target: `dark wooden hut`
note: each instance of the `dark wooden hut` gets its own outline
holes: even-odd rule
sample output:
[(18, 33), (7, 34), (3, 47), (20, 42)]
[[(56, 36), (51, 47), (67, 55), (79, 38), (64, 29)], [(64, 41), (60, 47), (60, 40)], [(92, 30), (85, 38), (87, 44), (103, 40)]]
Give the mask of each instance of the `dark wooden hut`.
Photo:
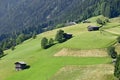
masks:
[(88, 26), (87, 29), (88, 27), (88, 31), (95, 31), (99, 30), (100, 27), (96, 26)]
[(63, 35), (65, 39), (69, 39), (72, 38), (73, 35), (72, 34), (64, 33)]
[(27, 65), (25, 62), (15, 62), (14, 65), (15, 63), (15, 68), (17, 71), (21, 70), (26, 69)]

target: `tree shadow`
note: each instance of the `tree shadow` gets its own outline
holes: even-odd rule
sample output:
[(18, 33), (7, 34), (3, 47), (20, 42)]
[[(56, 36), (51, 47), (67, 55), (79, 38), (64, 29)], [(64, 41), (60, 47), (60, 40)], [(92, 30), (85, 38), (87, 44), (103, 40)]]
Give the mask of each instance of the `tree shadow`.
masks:
[(26, 65), (25, 69), (29, 69), (30, 67), (30, 65)]
[(5, 56), (9, 54), (2, 54), (4, 55), (0, 55), (0, 59), (3, 59), (1, 58)]
[(47, 49), (57, 44), (58, 43), (54, 43), (50, 45), (47, 45), (45, 49)]

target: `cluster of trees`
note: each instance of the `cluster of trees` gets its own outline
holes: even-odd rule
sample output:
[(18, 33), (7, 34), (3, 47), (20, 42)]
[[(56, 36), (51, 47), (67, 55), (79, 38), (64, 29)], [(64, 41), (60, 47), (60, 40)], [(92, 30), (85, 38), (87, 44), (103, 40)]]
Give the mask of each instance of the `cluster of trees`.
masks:
[(46, 49), (50, 47), (56, 43), (53, 41), (58, 41), (56, 42), (61, 43), (73, 37), (72, 36), (71, 34), (64, 33), (64, 31), (62, 30), (58, 30), (55, 36), (55, 40), (52, 38), (49, 39), (49, 40), (45, 37), (42, 38), (41, 43), (41, 47), (44, 49)]
[(118, 0), (103, 0), (103, 1), (101, 5), (101, 14), (107, 17), (111, 17), (109, 18), (114, 17), (115, 17), (120, 15), (120, 7), (119, 9), (120, 5), (120, 1)]
[(117, 52), (115, 51), (115, 47), (110, 47), (107, 49), (109, 56), (110, 54), (111, 58), (115, 59), (115, 63), (114, 68), (115, 66), (114, 71), (114, 75), (117, 79), (118, 77), (118, 80), (120, 80), (120, 55), (117, 55)]
[(51, 30), (47, 28), (48, 29), (43, 29), (49, 25), (47, 23), (43, 23), (45, 24), (42, 24), (38, 26), (26, 28), (22, 30), (19, 32), (20, 31), (16, 32), (17, 31), (10, 33), (12, 34), (8, 33), (10, 34), (2, 34), (0, 37), (0, 48), (3, 50), (10, 49), (10, 47), (13, 51), (15, 48), (14, 47), (19, 44), (20, 44), (24, 41), (30, 38), (31, 38), (35, 39), (37, 34), (41, 33), (48, 30)]
[[(30, 27), (40, 26), (38, 25), (43, 24), (44, 24), (48, 25), (46, 27), (50, 26), (50, 28), (54, 26), (59, 23), (59, 24), (64, 23), (67, 21), (74, 21), (78, 22), (86, 19), (90, 17), (99, 15), (103, 15), (107, 17), (115, 17), (120, 15), (120, 1), (118, 0), (88, 0), (90, 1), (82, 0), (55, 0), (57, 1), (51, 0), (53, 1), (45, 0), (37, 0), (31, 1), (23, 0), (19, 1), (13, 0), (12, 1), (6, 0), (1, 2), (2, 4), (0, 8), (0, 26), (2, 27), (0, 31), (0, 35), (2, 33), (3, 35), (4, 31), (8, 32), (12, 32), (11, 33), (16, 30), (17, 31)], [(62, 25), (57, 26), (60, 27), (64, 25)], [(41, 6), (42, 4), (42, 8)], [(32, 5), (29, 5), (30, 4)]]
[(45, 37), (43, 37), (41, 41), (41, 47), (44, 49), (46, 49), (52, 46), (53, 44), (54, 46), (54, 40), (55, 39), (51, 38), (49, 40)]
[[(42, 1), (36, 0), (33, 2), (31, 3), (34, 5), (27, 5), (32, 2), (30, 0), (29, 2), (25, 0), (19, 1), (19, 6), (18, 4), (16, 1), (16, 0), (11, 1), (11, 2), (9, 0), (1, 2), (4, 4), (0, 7), (1, 9), (2, 14), (0, 13), (0, 26), (2, 27), (0, 30), (0, 41), (2, 41), (0, 45), (2, 47), (0, 48), (11, 48), (11, 44), (13, 45), (12, 43), (18, 44), (27, 39), (32, 37), (34, 30), (37, 34), (44, 31), (53, 29), (54, 27), (57, 28), (63, 27), (65, 26), (64, 23), (72, 21), (79, 22), (93, 16), (102, 15), (106, 16), (107, 17), (115, 17), (120, 15), (120, 1), (118, 0), (91, 0), (87, 1), (83, 0), (62, 0), (57, 0), (53, 2), (54, 1), (45, 0), (47, 1), (41, 0)], [(19, 40), (20, 33), (25, 35), (25, 39), (21, 40), (23, 39)], [(98, 21), (97, 22), (102, 25), (106, 24), (105, 23), (105, 22), (98, 19)], [(44, 4), (40, 9), (40, 4), (41, 6), (44, 2)], [(7, 1), (8, 2), (9, 2), (9, 7), (8, 5)], [(9, 9), (6, 7), (7, 5), (9, 8)], [(17, 43), (14, 41), (16, 41), (17, 38)], [(5, 46), (3, 47), (3, 45), (6, 45), (6, 47)], [(50, 5), (49, 6), (49, 7), (46, 6)], [(57, 9), (54, 8), (58, 7), (57, 8)], [(4, 11), (2, 11), (2, 10), (6, 10)], [(3, 16), (1, 16), (1, 15), (5, 15)], [(58, 23), (60, 25), (57, 25)], [(55, 27), (56, 24), (57, 26)], [(21, 36), (23, 36), (22, 34)], [(20, 11), (22, 12), (19, 12)]]
[(99, 18), (95, 21), (102, 26), (109, 22), (110, 22), (109, 19), (106, 18), (104, 19)]
[(38, 33), (34, 32), (30, 34), (21, 33), (17, 34), (14, 34), (14, 35), (7, 38), (1, 41), (0, 46), (1, 49), (3, 50), (10, 49), (10, 47), (13, 51), (15, 48), (14, 47), (19, 44), (20, 44), (24, 41), (30, 38), (31, 38), (35, 39), (37, 34)]
[[(110, 47), (107, 49), (109, 56), (110, 54), (111, 58), (115, 59), (115, 63), (114, 68), (115, 66), (114, 71), (114, 75), (117, 79), (118, 77), (118, 80), (120, 80), (120, 55), (117, 55), (117, 52), (115, 51), (115, 47)], [(120, 43), (120, 37), (117, 38), (118, 43)]]

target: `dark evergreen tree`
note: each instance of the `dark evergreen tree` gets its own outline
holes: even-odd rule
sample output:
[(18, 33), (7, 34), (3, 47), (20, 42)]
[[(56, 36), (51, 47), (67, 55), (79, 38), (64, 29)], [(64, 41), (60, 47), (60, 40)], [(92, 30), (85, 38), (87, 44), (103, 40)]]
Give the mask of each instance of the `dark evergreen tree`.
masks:
[(59, 42), (60, 43), (62, 43), (65, 39), (63, 33), (64, 35), (64, 31), (62, 30), (58, 30), (56, 36), (55, 35), (55, 40)]
[(17, 38), (16, 40), (16, 44), (19, 44), (23, 42), (25, 38), (25, 35), (24, 34), (20, 34)]
[(111, 17), (111, 10), (110, 3), (108, 2), (104, 2), (100, 5), (102, 6), (101, 11), (103, 15), (103, 16), (110, 17)]
[(34, 31), (32, 35), (32, 37), (34, 40), (37, 36), (37, 33)]
[(117, 58), (115, 65), (114, 73), (115, 77), (116, 77), (120, 80), (120, 54)]
[(49, 42), (49, 46), (51, 46), (55, 43), (54, 42), (53, 38), (50, 38)]
[(117, 39), (118, 43), (120, 43), (120, 35)]
[(4, 40), (2, 47), (3, 50), (6, 50), (7, 46), (7, 42), (5, 41)]
[(0, 56), (3, 56), (4, 52), (2, 51), (4, 50), (0, 48)]
[(111, 47), (107, 48), (107, 50), (108, 54), (112, 57), (110, 58), (114, 58), (113, 59), (117, 57), (117, 52), (115, 51), (115, 47)]
[(15, 48), (15, 46), (12, 46), (11, 48), (12, 52)]
[(45, 37), (43, 37), (41, 41), (41, 47), (44, 49), (48, 48), (48, 39)]
[(55, 29), (56, 28), (61, 28), (65, 26), (65, 24), (63, 23), (61, 24), (56, 25)]

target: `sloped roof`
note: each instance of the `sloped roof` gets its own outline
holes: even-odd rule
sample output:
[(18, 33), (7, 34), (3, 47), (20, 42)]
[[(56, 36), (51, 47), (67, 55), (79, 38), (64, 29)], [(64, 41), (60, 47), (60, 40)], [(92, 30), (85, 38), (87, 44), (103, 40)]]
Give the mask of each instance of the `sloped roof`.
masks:
[(17, 62), (14, 63), (16, 64), (27, 64), (25, 62), (21, 61)]

